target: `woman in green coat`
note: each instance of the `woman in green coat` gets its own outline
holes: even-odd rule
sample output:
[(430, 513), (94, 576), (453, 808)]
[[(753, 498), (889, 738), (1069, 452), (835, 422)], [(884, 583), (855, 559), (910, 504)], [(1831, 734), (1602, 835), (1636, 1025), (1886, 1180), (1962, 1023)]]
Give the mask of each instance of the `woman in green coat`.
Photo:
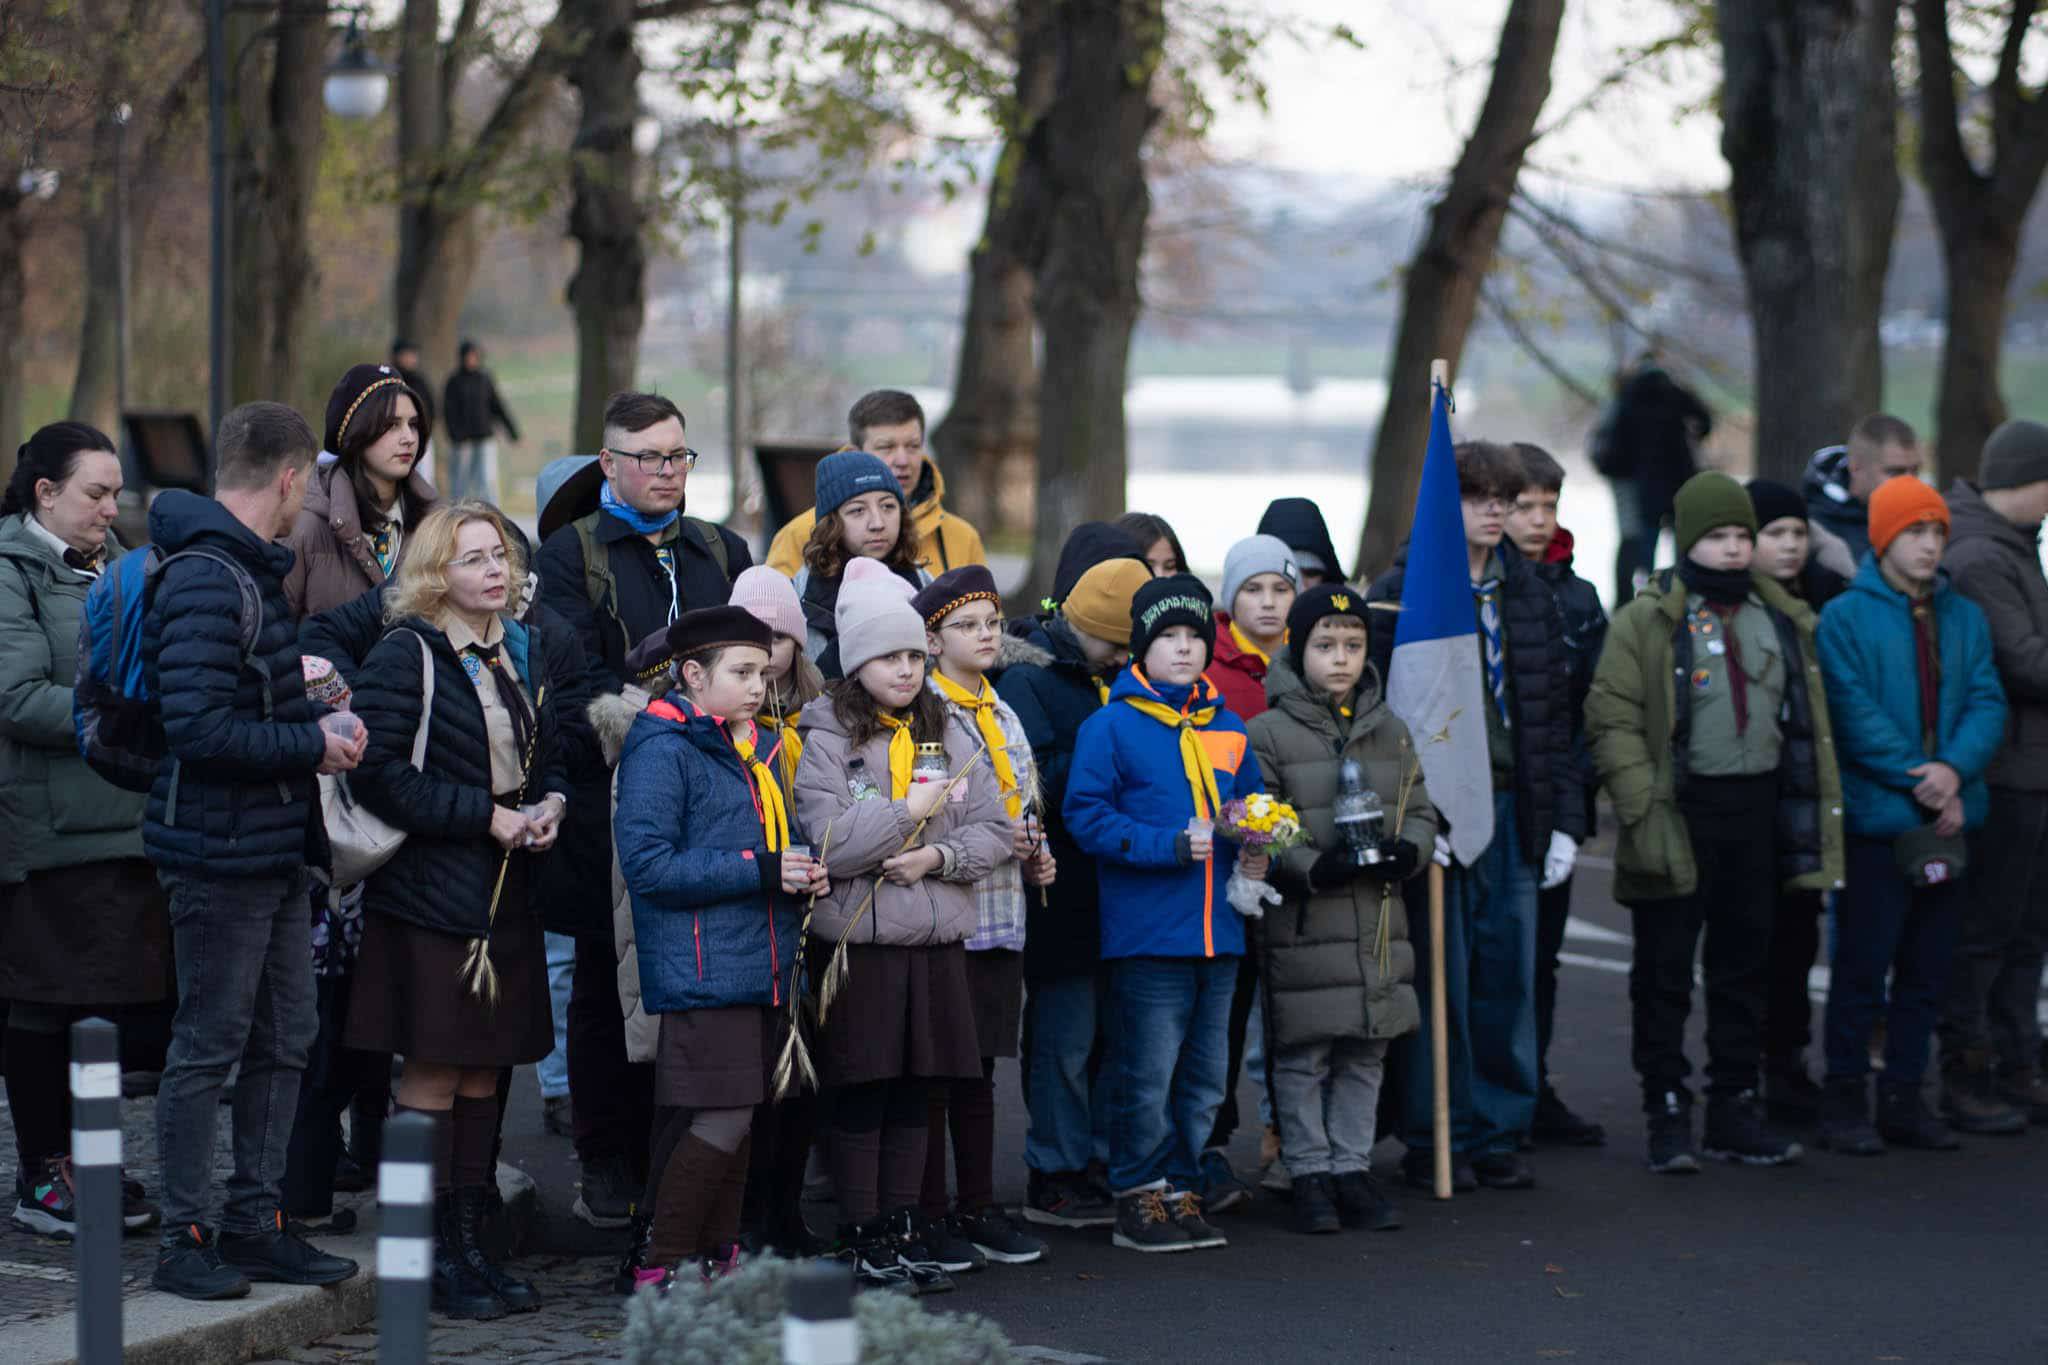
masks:
[[(41, 1235), (69, 1238), (75, 1226), (69, 1157), (68, 1027), (93, 1014), (127, 1020), (129, 1033), (151, 1032), (149, 1015), (167, 1010), (173, 983), (168, 912), (153, 869), (143, 858), (140, 831), (145, 796), (117, 789), (86, 766), (73, 735), (72, 698), (80, 620), (88, 590), (119, 546), (110, 534), (124, 480), (110, 438), (86, 425), (66, 422), (43, 427), (24, 445), (0, 506), (0, 919), (7, 947), (0, 954), (0, 1000), (7, 1000), (6, 1089), (19, 1148), (13, 1223)], [(130, 1184), (125, 1221), (131, 1229), (150, 1225), (156, 1214)]]

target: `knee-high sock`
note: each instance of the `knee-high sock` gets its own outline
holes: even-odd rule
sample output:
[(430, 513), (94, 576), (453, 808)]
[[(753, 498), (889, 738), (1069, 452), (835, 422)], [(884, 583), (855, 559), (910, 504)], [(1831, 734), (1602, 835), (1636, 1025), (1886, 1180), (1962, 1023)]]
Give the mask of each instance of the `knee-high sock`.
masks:
[[(839, 1088), (834, 1094), (831, 1107), (829, 1161), (844, 1222), (858, 1224), (872, 1219), (880, 1210), (881, 1131), (889, 1082), (872, 1082)], [(921, 1169), (910, 1186), (914, 1192)]]
[(30, 1031), (10, 1026), (5, 1030), (6, 1092), (15, 1130), (21, 1169), (30, 1180), (36, 1179), (45, 1160), (64, 1155), (69, 1149), (69, 1053), (66, 1033)]
[(491, 1160), (498, 1117), (497, 1096), (470, 1097), (457, 1094), (451, 1113), (454, 1132), (452, 1183), (458, 1189), (493, 1184)]
[(880, 1142), (877, 1200), (881, 1211), (917, 1206), (924, 1179), (930, 1121), (930, 1082), (917, 1079), (901, 1079), (889, 1082)]

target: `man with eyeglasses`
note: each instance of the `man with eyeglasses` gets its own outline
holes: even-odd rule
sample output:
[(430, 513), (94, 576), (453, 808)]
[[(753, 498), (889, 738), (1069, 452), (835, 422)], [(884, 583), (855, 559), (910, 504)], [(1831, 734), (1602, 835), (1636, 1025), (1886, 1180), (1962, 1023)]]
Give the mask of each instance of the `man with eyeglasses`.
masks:
[[(1561, 614), (1547, 586), (1505, 533), (1509, 514), (1528, 480), (1520, 454), (1511, 446), (1470, 440), (1455, 450), (1481, 663), (1494, 809), (1493, 841), (1471, 867), (1449, 865), (1446, 878), (1444, 945), (1454, 1187), (1527, 1188), (1536, 1182), (1520, 1146), (1531, 1135), (1539, 1090), (1535, 994), (1535, 942), (1538, 886), (1557, 887), (1569, 877), (1587, 825), (1582, 776), (1573, 756), (1571, 668)], [(1406, 1040), (1401, 1079), (1405, 1180), (1418, 1189), (1433, 1187), (1431, 1050), (1427, 974), (1418, 974), (1425, 1029)], [(1389, 618), (1375, 611), (1368, 650), (1381, 678), (1388, 677), (1395, 633)], [(1405, 583), (1405, 550), (1367, 593), (1371, 602), (1400, 602)], [(1415, 933), (1417, 957), (1427, 951), (1426, 932)]]
[[(591, 667), (593, 687), (618, 692), (630, 679), (625, 657), (633, 644), (664, 631), (684, 612), (728, 603), (732, 579), (753, 563), (745, 540), (722, 527), (683, 514), (687, 478), (698, 456), (685, 445), (683, 415), (670, 399), (651, 393), (625, 392), (609, 399), (604, 416), (604, 447), (595, 460), (560, 461), (543, 470), (540, 527), (544, 542), (537, 558), (541, 601), (575, 625)], [(653, 1093), (652, 1064), (629, 1064), (616, 982), (617, 962), (611, 923), (610, 775), (593, 753), (586, 755), (562, 848), (545, 874), (550, 890), (546, 928), (576, 937), (576, 961), (567, 1021), (573, 1136), (584, 1174), (576, 1214), (598, 1228), (626, 1227), (645, 1179)]]
[[(855, 402), (848, 415), (850, 449), (864, 450), (881, 458), (898, 480), (920, 566), (935, 577), (960, 567), (988, 563), (980, 533), (969, 523), (943, 509), (944, 480), (925, 448), (926, 415), (915, 396), (898, 390), (876, 390)], [(765, 562), (793, 579), (802, 568), (804, 550), (816, 521), (815, 509), (807, 509), (789, 522), (774, 537)]]

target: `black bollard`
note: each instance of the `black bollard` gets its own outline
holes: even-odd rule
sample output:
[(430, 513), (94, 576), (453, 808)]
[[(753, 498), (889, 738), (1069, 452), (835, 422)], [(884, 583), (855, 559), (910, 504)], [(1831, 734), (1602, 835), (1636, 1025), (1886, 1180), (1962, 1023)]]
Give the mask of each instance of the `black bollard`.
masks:
[(787, 1365), (856, 1365), (860, 1358), (859, 1333), (853, 1310), (853, 1274), (850, 1266), (829, 1262), (808, 1262), (790, 1271), (783, 1327), (782, 1361)]
[(433, 1119), (408, 1111), (385, 1121), (378, 1181), (380, 1220), (377, 1254), (379, 1284), (378, 1327), (380, 1365), (427, 1365), (434, 1227)]
[(104, 1019), (91, 1018), (72, 1024), (70, 1078), (72, 1105), (71, 1151), (76, 1202), (75, 1269), (77, 1283), (76, 1348), (80, 1365), (119, 1365), (123, 1357), (122, 1288), (120, 1245), (123, 1228), (121, 1085), (117, 1026)]

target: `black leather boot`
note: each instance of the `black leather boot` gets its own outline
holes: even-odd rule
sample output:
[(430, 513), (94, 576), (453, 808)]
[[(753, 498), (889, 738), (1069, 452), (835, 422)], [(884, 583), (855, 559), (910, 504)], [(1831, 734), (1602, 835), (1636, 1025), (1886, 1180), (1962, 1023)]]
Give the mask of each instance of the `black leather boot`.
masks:
[(432, 1308), (434, 1312), (457, 1319), (494, 1320), (506, 1315), (507, 1307), (464, 1257), (455, 1195), (443, 1192), (436, 1198), (432, 1290)]
[(486, 1256), (481, 1239), (482, 1222), (489, 1199), (489, 1192), (484, 1186), (471, 1186), (455, 1191), (458, 1252), (465, 1266), (512, 1312), (531, 1312), (541, 1307), (541, 1297), (531, 1283), (511, 1275)]

